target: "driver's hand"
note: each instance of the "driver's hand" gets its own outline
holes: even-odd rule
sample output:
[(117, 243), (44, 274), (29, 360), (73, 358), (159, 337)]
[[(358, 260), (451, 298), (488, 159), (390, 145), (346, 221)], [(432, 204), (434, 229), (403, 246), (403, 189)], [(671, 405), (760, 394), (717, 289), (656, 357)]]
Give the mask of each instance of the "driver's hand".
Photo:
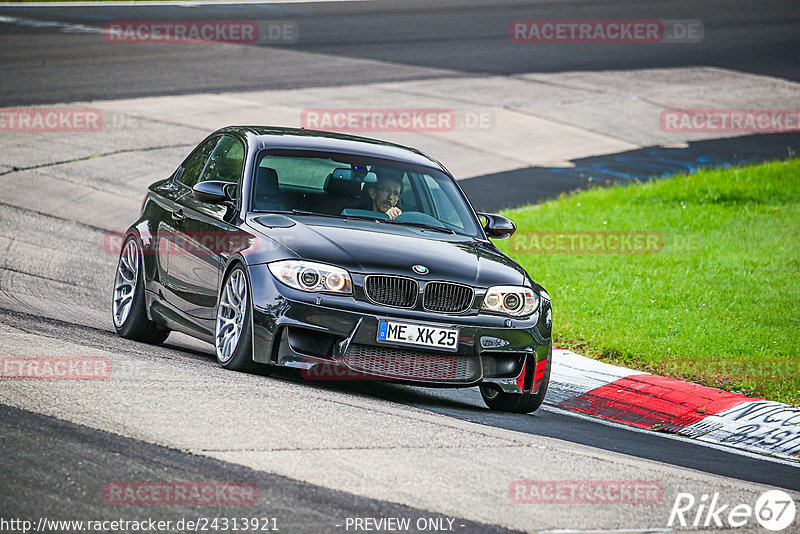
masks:
[(398, 207), (393, 207), (386, 211), (386, 213), (390, 219), (394, 219), (403, 213), (402, 212)]

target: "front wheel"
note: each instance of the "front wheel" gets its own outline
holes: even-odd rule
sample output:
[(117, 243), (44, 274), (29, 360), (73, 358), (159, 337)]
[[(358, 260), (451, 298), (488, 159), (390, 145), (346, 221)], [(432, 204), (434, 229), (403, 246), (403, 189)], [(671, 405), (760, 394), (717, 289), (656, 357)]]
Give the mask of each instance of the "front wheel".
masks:
[(162, 343), (169, 336), (169, 330), (153, 322), (147, 317), (141, 261), (137, 240), (135, 236), (129, 236), (123, 244), (117, 268), (114, 284), (112, 307), (113, 322), (117, 333), (122, 337), (138, 341), (154, 344)]
[(486, 405), (492, 410), (519, 413), (531, 413), (535, 411), (540, 407), (544, 400), (549, 383), (552, 358), (552, 353), (548, 358), (541, 384), (536, 394), (528, 393), (519, 394), (502, 392), (499, 388), (488, 385), (480, 385), (480, 391)]
[(247, 372), (255, 370), (256, 365), (252, 358), (252, 337), (250, 293), (249, 282), (243, 267), (239, 264), (229, 273), (222, 286), (217, 313), (215, 336), (215, 344), (217, 360), (222, 367), (233, 370)]

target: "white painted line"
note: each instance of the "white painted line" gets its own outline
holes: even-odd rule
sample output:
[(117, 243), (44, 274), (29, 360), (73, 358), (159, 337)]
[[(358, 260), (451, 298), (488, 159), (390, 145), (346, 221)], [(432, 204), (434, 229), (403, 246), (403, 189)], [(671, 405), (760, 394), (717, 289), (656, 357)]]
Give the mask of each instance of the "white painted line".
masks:
[(687, 443), (691, 443), (716, 450), (754, 459), (773, 462), (778, 464), (800, 468), (800, 459), (797, 461), (788, 460), (762, 453), (755, 453), (725, 445), (721, 445), (710, 441), (702, 441), (692, 438), (675, 434), (659, 432), (627, 425), (610, 420), (594, 416), (584, 414), (563, 408), (546, 401), (540, 409), (563, 415), (571, 416), (620, 429), (640, 433), (646, 434), (651, 437), (656, 436), (663, 438)]
[(100, 27), (88, 26), (81, 24), (68, 23), (55, 21), (42, 20), (19, 17), (4, 16), (0, 15), (0, 23), (14, 24), (20, 26), (38, 28), (59, 28), (66, 33), (96, 33), (101, 34), (106, 32)]

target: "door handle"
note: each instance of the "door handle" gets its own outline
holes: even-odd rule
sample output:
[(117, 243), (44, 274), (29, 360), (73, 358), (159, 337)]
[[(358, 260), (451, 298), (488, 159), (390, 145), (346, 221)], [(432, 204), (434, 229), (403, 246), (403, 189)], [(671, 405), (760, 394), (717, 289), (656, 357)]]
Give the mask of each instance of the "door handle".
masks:
[(183, 213), (183, 209), (179, 209), (177, 212), (173, 212), (172, 215), (172, 219), (177, 222), (183, 222), (186, 218), (186, 217)]

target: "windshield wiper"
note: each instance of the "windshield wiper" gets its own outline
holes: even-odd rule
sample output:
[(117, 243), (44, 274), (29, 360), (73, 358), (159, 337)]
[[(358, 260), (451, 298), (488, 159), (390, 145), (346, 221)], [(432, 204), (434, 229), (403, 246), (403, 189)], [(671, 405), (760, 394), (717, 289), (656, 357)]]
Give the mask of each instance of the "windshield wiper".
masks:
[(324, 214), (301, 210), (291, 209), (293, 210), (282, 210), (273, 209), (269, 210), (258, 210), (258, 213), (279, 214), (309, 215), (320, 216), (327, 216)]
[(345, 215), (327, 214), (315, 212), (304, 210), (292, 209), (291, 212), (285, 212), (287, 213), (291, 213), (295, 215), (312, 216), (318, 216), (331, 218), (346, 219), (355, 219), (371, 221), (376, 221), (385, 222), (379, 218), (366, 216), (356, 215)]
[(294, 215), (311, 216), (315, 216), (331, 218), (338, 218), (340, 219), (344, 217), (340, 215), (320, 213), (318, 212), (313, 212), (305, 210), (292, 209), (291, 211), (287, 211), (286, 213), (290, 213)]
[(295, 215), (319, 216), (330, 216), (330, 215), (319, 213), (309, 211), (305, 210), (291, 209), (291, 213)]
[(451, 229), (444, 227), (417, 222), (391, 220), (377, 219), (381, 222), (392, 224), (405, 225), (417, 227), (432, 230), (437, 231), (448, 234), (455, 234), (455, 232)]
[[(456, 234), (453, 230), (448, 228), (419, 222), (401, 221), (358, 215), (337, 215), (320, 213), (303, 210), (293, 209), (290, 211), (283, 211), (285, 213), (290, 213), (295, 215), (312, 216), (318, 216), (331, 218), (350, 219), (355, 219), (372, 221), (391, 224), (406, 225), (440, 232), (448, 234)], [(272, 213), (281, 213), (281, 211), (276, 211)]]

